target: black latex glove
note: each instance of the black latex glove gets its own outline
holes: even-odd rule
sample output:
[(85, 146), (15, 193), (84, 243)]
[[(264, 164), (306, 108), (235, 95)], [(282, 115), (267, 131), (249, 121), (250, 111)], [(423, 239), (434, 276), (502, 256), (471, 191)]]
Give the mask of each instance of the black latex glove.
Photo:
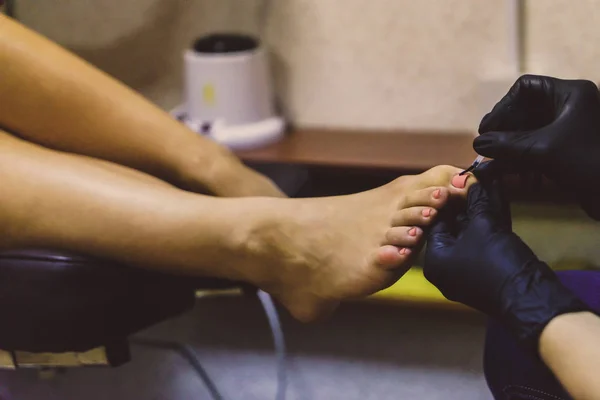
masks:
[(585, 211), (594, 219), (600, 219), (600, 95), (595, 84), (584, 80), (564, 80), (541, 76), (525, 75), (517, 80), (506, 96), (483, 119), (479, 128), (480, 136), (474, 140), (474, 148), (480, 154), (494, 159), (507, 169), (539, 171), (563, 188), (575, 193)]
[(429, 233), (424, 265), (424, 276), (450, 300), (457, 301), (483, 312), (505, 324), (521, 342), (536, 351), (539, 336), (546, 325), (552, 318), (563, 313), (588, 310), (587, 306), (562, 285), (548, 265), (540, 261), (528, 246), (512, 231), (507, 203), (503, 201), (496, 186), (492, 186), (486, 191), (480, 183), (473, 185), (469, 191), (466, 211), (457, 213), (442, 212)]

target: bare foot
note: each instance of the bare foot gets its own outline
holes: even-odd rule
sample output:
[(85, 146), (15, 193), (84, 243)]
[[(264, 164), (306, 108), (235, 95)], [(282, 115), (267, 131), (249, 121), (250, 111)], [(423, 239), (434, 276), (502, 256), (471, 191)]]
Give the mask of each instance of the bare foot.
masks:
[(373, 190), (349, 196), (279, 201), (271, 204), (269, 215), (276, 215), (255, 231), (254, 237), (258, 239), (248, 246), (253, 257), (257, 257), (271, 272), (272, 279), (259, 283), (262, 288), (277, 297), (284, 306), (298, 319), (304, 321), (314, 320), (332, 311), (342, 299), (365, 297), (392, 284), (409, 269), (423, 241), (423, 227), (429, 225), (435, 217), (438, 209), (446, 203), (450, 196), (465, 196), (469, 185), (476, 180), (468, 175), (461, 179), (463, 188), (459, 189), (451, 185), (452, 178), (461, 170), (447, 166), (439, 166), (419, 175), (402, 177), (389, 184)]

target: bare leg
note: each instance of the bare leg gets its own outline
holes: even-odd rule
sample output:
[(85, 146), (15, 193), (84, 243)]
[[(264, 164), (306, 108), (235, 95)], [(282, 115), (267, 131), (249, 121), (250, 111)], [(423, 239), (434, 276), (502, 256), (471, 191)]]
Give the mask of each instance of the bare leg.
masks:
[(440, 207), (453, 195), (463, 196), (466, 191), (452, 188), (449, 182), (458, 169), (451, 167), (437, 167), (421, 175), (401, 178), (383, 187), (355, 195), (319, 199), (221, 198), (198, 195), (175, 188), (157, 179), (123, 167), (76, 155), (59, 153), (0, 132), (0, 230), (3, 248), (35, 247), (64, 249), (107, 258), (143, 268), (152, 268), (168, 272), (219, 277), (247, 281), (272, 293), (300, 320), (312, 320), (333, 309), (343, 299), (368, 295), (394, 282), (411, 266), (412, 254), (408, 251), (422, 243), (421, 227), (429, 224)]
[(13, 130), (28, 140), (51, 148), (106, 160), (140, 170), (192, 191), (206, 191), (221, 196), (284, 196), (269, 179), (245, 167), (231, 152), (217, 144), (192, 132), (141, 96), (64, 49), (5, 16), (0, 15), (0, 63), (3, 67), (0, 82), (0, 126)]
[[(223, 199), (197, 195), (177, 189), (158, 179), (127, 168), (75, 155), (60, 153), (15, 138), (7, 134), (0, 134), (0, 179), (5, 184), (0, 198), (0, 217), (3, 240), (1, 246), (5, 248), (34, 247), (71, 250), (112, 259), (146, 268), (156, 268), (174, 272), (194, 273), (236, 279), (241, 277), (226, 266), (236, 267), (237, 259), (232, 254), (241, 246), (240, 239), (243, 234), (243, 218), (238, 218), (234, 199)], [(199, 257), (191, 255), (197, 252)]]

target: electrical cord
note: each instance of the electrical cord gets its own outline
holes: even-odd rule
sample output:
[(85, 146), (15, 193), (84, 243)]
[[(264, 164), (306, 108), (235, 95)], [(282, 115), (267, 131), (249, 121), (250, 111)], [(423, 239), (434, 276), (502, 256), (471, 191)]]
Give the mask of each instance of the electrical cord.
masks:
[[(256, 294), (264, 310), (271, 329), (277, 361), (277, 386), (275, 400), (285, 400), (287, 391), (287, 356), (285, 340), (278, 313), (274, 303), (270, 295), (259, 289)], [(200, 378), (203, 381), (214, 400), (224, 400), (224, 399), (214, 382), (203, 367), (198, 359), (195, 351), (188, 345), (174, 341), (137, 337), (130, 339), (131, 343), (143, 346), (177, 351), (183, 358), (187, 360)]]
[(220, 393), (218, 389), (198, 359), (195, 351), (189, 346), (179, 342), (157, 339), (135, 337), (130, 340), (131, 343), (143, 346), (177, 351), (183, 358), (187, 360), (200, 378), (203, 381), (214, 400), (224, 400), (224, 397)]
[(271, 328), (277, 360), (277, 390), (275, 400), (285, 400), (287, 389), (287, 377), (286, 348), (284, 336), (281, 326), (281, 324), (275, 305), (270, 295), (258, 289), (257, 295), (263, 306)]

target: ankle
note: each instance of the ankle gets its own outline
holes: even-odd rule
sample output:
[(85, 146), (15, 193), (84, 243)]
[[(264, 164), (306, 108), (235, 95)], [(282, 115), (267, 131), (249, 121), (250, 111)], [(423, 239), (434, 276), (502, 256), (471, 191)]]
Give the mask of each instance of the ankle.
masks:
[(280, 260), (285, 259), (285, 254), (281, 245), (282, 237), (286, 237), (285, 230), (286, 225), (280, 216), (272, 211), (279, 208), (278, 199), (260, 198), (247, 198), (243, 200), (244, 206), (238, 207), (236, 211), (238, 224), (230, 241), (231, 252), (234, 256), (237, 265), (236, 269), (237, 279), (245, 281), (264, 289), (272, 287), (278, 283), (281, 277), (277, 270), (273, 268)]

